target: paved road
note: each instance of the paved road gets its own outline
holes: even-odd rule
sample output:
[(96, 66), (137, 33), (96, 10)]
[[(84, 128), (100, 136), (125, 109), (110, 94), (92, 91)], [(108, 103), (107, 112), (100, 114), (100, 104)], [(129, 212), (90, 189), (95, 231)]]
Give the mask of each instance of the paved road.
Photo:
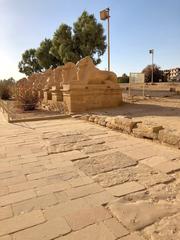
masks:
[(55, 120), (16, 124), (7, 124), (0, 115), (0, 234), (0, 240), (104, 240), (144, 240), (151, 239), (156, 240), (167, 239), (175, 240), (180, 239), (180, 228), (179, 224), (180, 218), (180, 171), (180, 151), (126, 135), (95, 125), (74, 119)]

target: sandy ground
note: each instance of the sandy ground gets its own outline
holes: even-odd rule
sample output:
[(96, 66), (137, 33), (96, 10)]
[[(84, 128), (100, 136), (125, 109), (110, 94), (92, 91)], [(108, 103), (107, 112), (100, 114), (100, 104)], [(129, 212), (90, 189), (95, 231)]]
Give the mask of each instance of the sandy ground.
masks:
[[(97, 111), (93, 111), (93, 113), (104, 114), (112, 116), (112, 115), (116, 116), (117, 115), (128, 116), (133, 118), (137, 120), (154, 122), (164, 126), (166, 128), (177, 130), (180, 133), (180, 96), (173, 92), (170, 92), (169, 89), (172, 86), (167, 84), (159, 85), (150, 85), (146, 86), (148, 89), (148, 95), (143, 100), (141, 86), (137, 87), (133, 86), (132, 93), (131, 97), (129, 97), (129, 91), (124, 89), (129, 85), (123, 84), (122, 89), (123, 87), (123, 101), (122, 105), (117, 108), (109, 109), (102, 109)], [(152, 98), (150, 94), (152, 93), (153, 97)], [(180, 84), (176, 85), (180, 87)], [(136, 87), (136, 90), (133, 91)], [(147, 93), (147, 88), (146, 91)]]

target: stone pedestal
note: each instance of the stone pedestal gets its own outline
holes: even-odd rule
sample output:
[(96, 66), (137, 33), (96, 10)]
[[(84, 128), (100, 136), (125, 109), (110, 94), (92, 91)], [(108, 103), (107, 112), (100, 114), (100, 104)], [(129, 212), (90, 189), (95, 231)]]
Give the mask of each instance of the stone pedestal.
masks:
[(41, 101), (44, 97), (44, 93), (43, 90), (39, 90), (38, 93), (38, 97)]
[(51, 90), (52, 98), (52, 102), (57, 103), (55, 102), (63, 101), (63, 95), (61, 89), (57, 89), (54, 85)]
[(122, 92), (120, 88), (116, 85), (113, 86), (113, 83), (111, 86), (105, 85), (96, 84), (86, 85), (80, 85), (75, 84), (77, 85), (63, 85), (63, 100), (65, 105), (69, 112), (69, 113), (73, 113), (82, 112), (94, 109), (103, 108), (116, 107), (120, 105), (122, 101)]
[(43, 102), (49, 102), (47, 101), (52, 100), (52, 95), (50, 91), (45, 89), (44, 91), (44, 95)]

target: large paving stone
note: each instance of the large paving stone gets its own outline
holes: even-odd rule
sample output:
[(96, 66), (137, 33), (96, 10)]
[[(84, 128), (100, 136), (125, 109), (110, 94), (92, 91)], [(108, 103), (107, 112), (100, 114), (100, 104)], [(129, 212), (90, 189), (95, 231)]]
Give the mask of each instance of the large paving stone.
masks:
[(180, 171), (180, 160), (176, 160), (172, 161), (169, 161), (162, 163), (159, 164), (154, 167), (161, 171), (165, 173), (170, 173), (178, 171)]
[(109, 208), (114, 216), (117, 217), (120, 222), (130, 230), (133, 231), (140, 230), (158, 221), (162, 218), (176, 213), (177, 211), (178, 213), (178, 208), (176, 205), (170, 204), (160, 203), (162, 204), (155, 204), (147, 202), (127, 203), (122, 203), (118, 201), (116, 202), (111, 204)]
[(65, 144), (71, 143), (75, 143), (77, 142), (89, 140), (89, 137), (88, 137), (84, 135), (78, 134), (76, 135), (63, 136), (56, 138), (52, 138), (48, 139), (49, 146), (50, 145)]
[(98, 145), (89, 146), (84, 148), (83, 151), (85, 154), (91, 154), (101, 152), (106, 151), (110, 149), (110, 147), (103, 144), (96, 144)]
[(100, 128), (96, 127), (92, 128), (94, 127), (92, 127), (87, 129), (81, 132), (83, 133), (83, 134), (87, 136), (95, 136), (106, 135), (107, 133), (106, 129), (101, 130)]
[(126, 195), (130, 193), (141, 191), (145, 189), (145, 187), (141, 185), (136, 182), (129, 182), (125, 183), (111, 187), (108, 189), (111, 194), (116, 197), (120, 197)]
[(98, 224), (94, 224), (78, 231), (73, 232), (63, 237), (56, 239), (59, 240), (113, 240), (117, 239), (113, 233), (102, 223)]
[(76, 150), (79, 150), (79, 148), (74, 146), (74, 144), (57, 144), (55, 145), (51, 145), (47, 147), (48, 154), (53, 154), (65, 152)]
[(73, 230), (79, 230), (89, 225), (91, 225), (98, 222), (103, 221), (112, 217), (108, 210), (101, 206), (97, 206), (99, 207), (93, 207), (85, 209), (78, 211), (75, 213), (65, 216), (65, 218), (67, 222), (72, 229)]
[(88, 140), (76, 142), (63, 144), (53, 144), (52, 146), (50, 143), (48, 147), (47, 145), (48, 154), (51, 154), (65, 152), (76, 150), (84, 150), (85, 153), (93, 153), (95, 152), (107, 150), (108, 147), (107, 147), (102, 144), (106, 142), (105, 141), (100, 139), (95, 139), (91, 140)]
[(102, 139), (90, 139), (92, 140), (83, 141), (75, 143), (75, 145), (74, 146), (78, 148), (82, 148), (81, 149), (84, 147), (92, 146), (102, 144), (106, 142)]
[(9, 234), (25, 229), (36, 225), (45, 222), (45, 219), (42, 212), (39, 210), (35, 211), (31, 211), (33, 212), (27, 214), (23, 214), (19, 216), (17, 216), (1, 221), (0, 226), (1, 224), (0, 232), (0, 236), (6, 235)]
[(128, 231), (120, 222), (118, 222), (116, 218), (111, 218), (106, 220), (105, 219), (104, 223), (114, 235), (118, 238), (120, 238), (126, 235), (128, 235), (129, 232)]
[(13, 237), (14, 240), (20, 240), (24, 239), (29, 240), (49, 240), (54, 239), (62, 235), (69, 233), (71, 230), (71, 229), (67, 223), (64, 218), (59, 217), (50, 221), (48, 221), (43, 224), (38, 225), (31, 228), (26, 229), (26, 230), (15, 233)]
[(143, 164), (138, 164), (137, 166), (125, 168), (126, 169), (118, 169), (110, 172), (104, 173), (99, 174), (93, 177), (94, 180), (99, 183), (104, 187), (108, 187), (112, 186), (129, 181), (136, 181), (145, 186), (148, 187), (161, 183), (166, 183), (171, 181), (174, 180), (174, 177), (161, 172), (157, 170), (151, 168)]
[(160, 156), (153, 156), (149, 158), (147, 158), (145, 159), (140, 162), (151, 167), (153, 167), (157, 165), (168, 161), (168, 158), (167, 158)]
[(86, 174), (91, 176), (96, 175), (100, 173), (108, 172), (113, 170), (118, 169), (124, 168), (138, 164), (137, 163), (137, 162), (131, 158), (119, 152), (115, 152), (115, 153), (108, 154), (104, 154), (97, 156), (88, 158), (81, 161), (76, 162), (76, 166), (86, 173)]

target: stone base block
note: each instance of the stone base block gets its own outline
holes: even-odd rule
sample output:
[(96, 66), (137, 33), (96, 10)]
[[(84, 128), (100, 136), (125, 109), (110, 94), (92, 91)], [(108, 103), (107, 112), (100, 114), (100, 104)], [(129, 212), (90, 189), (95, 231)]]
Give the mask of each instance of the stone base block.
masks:
[(108, 86), (94, 85), (86, 86), (79, 86), (79, 87), (63, 91), (63, 98), (64, 102), (68, 109), (70, 113), (73, 113), (86, 111), (94, 109), (102, 108), (115, 107), (119, 106), (122, 102), (122, 92), (120, 88), (108, 88)]

